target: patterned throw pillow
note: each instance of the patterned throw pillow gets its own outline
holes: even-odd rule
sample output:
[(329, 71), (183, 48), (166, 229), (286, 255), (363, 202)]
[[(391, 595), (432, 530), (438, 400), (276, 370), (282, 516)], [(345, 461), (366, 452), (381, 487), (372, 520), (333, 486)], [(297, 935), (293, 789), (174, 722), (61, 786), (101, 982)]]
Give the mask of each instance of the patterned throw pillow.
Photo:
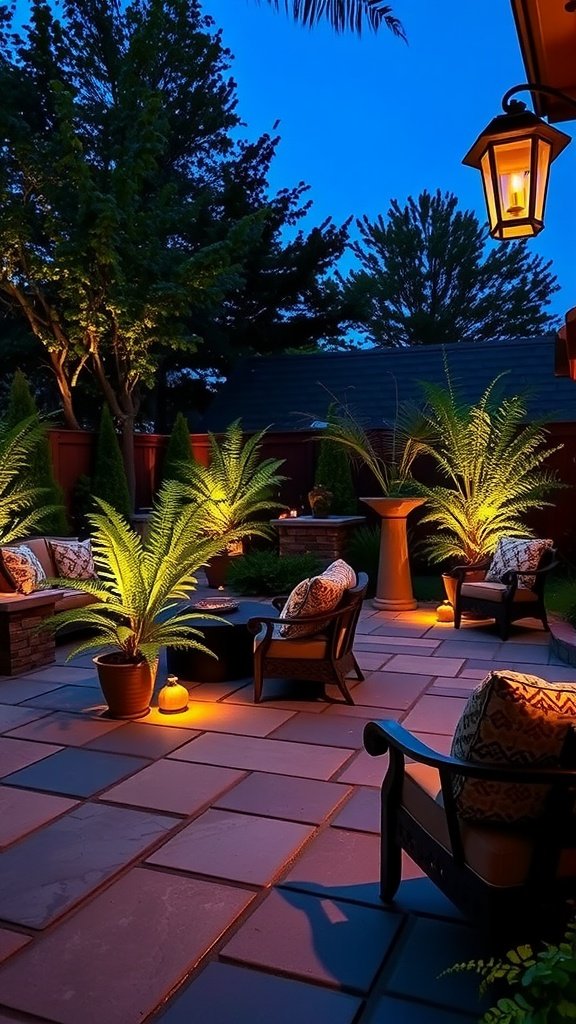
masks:
[[(549, 539), (517, 538), (508, 537), (500, 539), (485, 577), (487, 582), (500, 582), (503, 575), (509, 570), (514, 570), (525, 572), (536, 569), (545, 550), (553, 547), (553, 541)], [(534, 587), (535, 576), (522, 576), (518, 583), (519, 588), (528, 589)]]
[[(513, 766), (558, 767), (562, 764), (563, 749), (576, 716), (576, 682), (548, 682), (540, 678), (502, 669), (490, 672), (469, 698), (456, 728), (451, 747), (452, 756), (474, 762)], [(459, 814), (463, 819), (495, 823), (517, 824), (531, 822), (541, 813), (546, 794), (543, 786), (518, 782), (504, 783), (458, 776), (454, 778), (454, 791)]]
[(48, 541), (58, 576), (67, 579), (77, 579), (82, 580), (95, 579), (96, 575), (90, 541), (89, 539), (82, 541)]
[[(356, 584), (355, 572), (342, 560), (336, 560), (319, 576), (303, 580), (291, 592), (281, 613), (280, 618), (297, 618), (303, 616), (310, 616), (332, 611), (337, 608), (345, 591)], [(291, 624), (279, 627), (279, 632), (282, 637), (291, 639), (315, 634), (323, 629), (323, 622), (310, 625), (300, 625)]]
[(29, 594), (35, 590), (40, 582), (46, 579), (46, 574), (38, 558), (28, 546), (22, 545), (13, 547), (3, 547), (1, 551), (3, 566), (9, 578), (18, 593)]

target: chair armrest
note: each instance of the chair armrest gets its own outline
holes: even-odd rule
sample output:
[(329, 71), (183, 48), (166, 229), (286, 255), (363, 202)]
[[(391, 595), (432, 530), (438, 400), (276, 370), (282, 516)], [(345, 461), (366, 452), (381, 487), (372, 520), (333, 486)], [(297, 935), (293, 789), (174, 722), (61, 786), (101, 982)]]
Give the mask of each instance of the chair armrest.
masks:
[(490, 564), (490, 559), (486, 559), (480, 562), (457, 566), (452, 571), (451, 575), (458, 579), (463, 579), (468, 573), (475, 572), (487, 569)]
[(465, 761), (436, 751), (422, 742), (397, 722), (392, 720), (384, 720), (376, 722), (370, 722), (365, 726), (363, 736), (365, 749), (372, 756), (378, 756), (387, 752), (392, 748), (420, 763), (427, 764), (438, 769), (448, 770), (450, 774), (455, 774), (498, 781), (518, 781), (536, 784), (552, 783), (564, 780), (568, 783), (576, 784), (576, 769), (546, 768), (529, 768)]

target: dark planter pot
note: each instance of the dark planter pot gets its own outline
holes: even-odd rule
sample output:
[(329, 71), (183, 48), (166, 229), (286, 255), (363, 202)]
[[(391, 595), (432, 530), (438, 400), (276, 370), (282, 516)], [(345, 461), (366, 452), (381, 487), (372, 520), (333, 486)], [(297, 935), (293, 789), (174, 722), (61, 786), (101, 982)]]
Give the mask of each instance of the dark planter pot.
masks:
[(117, 653), (96, 656), (93, 660), (97, 667), (99, 681), (106, 701), (108, 705), (110, 717), (118, 719), (130, 719), (141, 718), (148, 714), (158, 666), (158, 660), (151, 664), (145, 661), (136, 664), (116, 662)]
[(225, 586), (230, 565), (233, 559), (240, 556), (243, 552), (234, 553), (224, 552), (211, 558), (205, 568), (205, 570), (208, 586), (215, 589), (223, 588)]

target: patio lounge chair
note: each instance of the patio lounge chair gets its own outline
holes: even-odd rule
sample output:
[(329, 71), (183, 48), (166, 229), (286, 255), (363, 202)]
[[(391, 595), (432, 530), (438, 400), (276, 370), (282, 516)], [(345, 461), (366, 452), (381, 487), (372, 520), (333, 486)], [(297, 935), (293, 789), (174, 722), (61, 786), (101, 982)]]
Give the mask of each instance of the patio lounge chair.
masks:
[[(455, 568), (453, 574), (457, 580), (454, 601), (454, 627), (459, 630), (463, 611), (469, 611), (479, 613), (495, 620), (499, 627), (501, 639), (508, 640), (510, 624), (516, 620), (532, 617), (540, 619), (545, 630), (549, 629), (544, 601), (544, 590), (548, 573), (558, 565), (555, 549), (550, 547), (544, 550), (535, 569), (524, 572), (514, 569), (509, 569), (501, 575), (498, 581), (487, 581), (483, 578), (490, 566), (490, 560)], [(476, 577), (469, 581), (468, 576)]]
[[(401, 880), (401, 853), (404, 849), (441, 891), (468, 917), (492, 931), (504, 931), (509, 924), (521, 926), (525, 920), (531, 927), (538, 918), (546, 919), (569, 899), (576, 898), (576, 828), (573, 809), (576, 786), (576, 770), (506, 766), (462, 760), (436, 752), (394, 721), (369, 722), (364, 729), (364, 747), (373, 756), (389, 753), (389, 765), (381, 789), (381, 900), (392, 903)], [(528, 827), (462, 821), (452, 787), (456, 776), (493, 782), (523, 783), (548, 786), (541, 816)]]
[[(260, 617), (249, 620), (248, 627), (255, 635), (254, 659), (254, 702), (261, 701), (263, 678), (296, 678), (316, 682), (336, 684), (348, 704), (354, 704), (346, 683), (346, 675), (353, 671), (361, 682), (364, 678), (353, 653), (353, 644), (356, 627), (368, 584), (368, 576), (359, 572), (356, 586), (345, 591), (339, 606), (336, 610), (311, 617), (288, 618), (270, 617)], [(318, 632), (305, 637), (287, 638), (278, 635), (278, 626), (305, 625), (309, 626), (318, 625)], [(280, 612), (286, 601), (285, 596), (273, 599), (273, 606)]]

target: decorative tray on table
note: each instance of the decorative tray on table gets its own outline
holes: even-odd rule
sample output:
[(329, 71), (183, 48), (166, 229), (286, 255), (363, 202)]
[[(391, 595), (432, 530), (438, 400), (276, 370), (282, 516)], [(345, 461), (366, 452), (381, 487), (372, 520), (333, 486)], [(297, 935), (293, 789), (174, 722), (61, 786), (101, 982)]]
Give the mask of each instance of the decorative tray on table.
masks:
[(220, 613), (235, 611), (239, 606), (239, 602), (227, 597), (201, 599), (192, 605), (192, 609), (196, 611)]

